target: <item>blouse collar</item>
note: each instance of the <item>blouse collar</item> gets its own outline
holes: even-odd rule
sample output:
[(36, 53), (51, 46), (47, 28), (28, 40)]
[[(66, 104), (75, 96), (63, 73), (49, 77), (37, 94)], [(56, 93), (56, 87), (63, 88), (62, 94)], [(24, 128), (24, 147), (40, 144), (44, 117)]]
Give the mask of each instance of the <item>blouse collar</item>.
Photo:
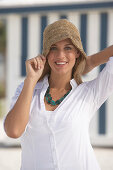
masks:
[[(45, 77), (41, 80), (38, 82), (37, 83), (35, 87), (35, 89), (40, 89), (44, 86), (49, 86), (48, 77), (50, 75), (45, 75)], [(76, 88), (78, 86), (75, 80), (76, 79), (72, 79), (71, 78), (70, 83), (72, 87), (72, 88)]]

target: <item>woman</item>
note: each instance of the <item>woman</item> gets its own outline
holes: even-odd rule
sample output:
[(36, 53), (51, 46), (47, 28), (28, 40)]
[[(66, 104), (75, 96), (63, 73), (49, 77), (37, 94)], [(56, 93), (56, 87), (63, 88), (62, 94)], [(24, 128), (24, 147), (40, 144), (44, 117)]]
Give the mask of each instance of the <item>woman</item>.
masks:
[[(9, 113), (7, 114), (4, 125), (6, 133), (9, 137), (16, 138), (21, 137), (22, 155), (22, 161), (21, 170), (100, 170), (99, 166), (96, 160), (90, 141), (88, 130), (90, 121), (94, 114), (113, 91), (113, 57), (111, 57), (113, 52), (113, 45), (103, 51), (92, 56), (87, 57), (83, 49), (78, 30), (74, 25), (67, 20), (63, 19), (55, 22), (47, 27), (44, 32), (43, 47), (43, 54), (26, 61), (26, 72), (27, 74), (24, 82), (19, 85), (13, 98)], [(96, 79), (88, 82), (82, 82), (81, 75), (89, 71), (98, 65), (103, 64), (101, 63), (107, 62), (106, 66)]]

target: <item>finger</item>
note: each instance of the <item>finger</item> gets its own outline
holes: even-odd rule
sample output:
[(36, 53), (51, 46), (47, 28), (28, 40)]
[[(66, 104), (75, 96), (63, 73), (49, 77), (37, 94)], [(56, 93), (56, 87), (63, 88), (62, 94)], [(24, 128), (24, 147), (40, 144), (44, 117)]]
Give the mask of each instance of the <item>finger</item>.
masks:
[(37, 67), (37, 63), (35, 58), (31, 58), (33, 59), (26, 60), (26, 66), (28, 64), (32, 65), (33, 64), (36, 69)]
[(39, 56), (43, 59), (47, 58), (43, 55), (41, 55)]
[(46, 61), (46, 57), (42, 55), (39, 56), (39, 57), (41, 60), (41, 66), (44, 66)]
[(43, 56), (40, 56), (41, 60), (41, 63), (43, 67), (44, 67), (46, 60), (47, 59)]
[(37, 62), (38, 68), (39, 70), (41, 67), (41, 60), (40, 56), (38, 56), (35, 58)]
[(37, 62), (36, 58), (33, 58), (33, 62), (35, 66), (35, 69), (37, 69)]
[(43, 68), (44, 66), (44, 59), (43, 61), (42, 56), (39, 57), (40, 63), (40, 68)]
[(42, 55), (41, 54), (41, 58), (44, 63), (45, 63), (46, 59), (46, 57)]
[(39, 63), (40, 61), (40, 67), (41, 69), (44, 65), (46, 60), (44, 56), (42, 55), (38, 55), (36, 58)]

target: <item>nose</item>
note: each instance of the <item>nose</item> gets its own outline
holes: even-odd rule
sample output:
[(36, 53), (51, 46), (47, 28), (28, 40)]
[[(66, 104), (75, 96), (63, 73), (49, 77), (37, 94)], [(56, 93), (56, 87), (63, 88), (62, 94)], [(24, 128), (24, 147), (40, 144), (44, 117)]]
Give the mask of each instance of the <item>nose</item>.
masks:
[(57, 59), (61, 59), (60, 60), (65, 58), (66, 56), (64, 51), (60, 49), (57, 51), (56, 57)]

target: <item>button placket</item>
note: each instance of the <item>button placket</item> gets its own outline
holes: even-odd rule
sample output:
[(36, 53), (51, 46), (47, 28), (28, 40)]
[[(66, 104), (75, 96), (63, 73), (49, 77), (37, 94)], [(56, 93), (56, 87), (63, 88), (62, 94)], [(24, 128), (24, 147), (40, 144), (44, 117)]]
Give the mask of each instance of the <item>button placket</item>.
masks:
[(55, 145), (54, 136), (51, 136), (51, 146), (52, 150), (53, 160), (55, 168), (57, 167), (58, 169), (58, 163), (57, 158), (56, 149)]
[(50, 140), (52, 153), (54, 166), (55, 170), (59, 170), (58, 163), (57, 155), (56, 148), (55, 140), (54, 133), (50, 125), (49, 124), (48, 119), (47, 118), (47, 124), (49, 128), (51, 133), (50, 134)]

